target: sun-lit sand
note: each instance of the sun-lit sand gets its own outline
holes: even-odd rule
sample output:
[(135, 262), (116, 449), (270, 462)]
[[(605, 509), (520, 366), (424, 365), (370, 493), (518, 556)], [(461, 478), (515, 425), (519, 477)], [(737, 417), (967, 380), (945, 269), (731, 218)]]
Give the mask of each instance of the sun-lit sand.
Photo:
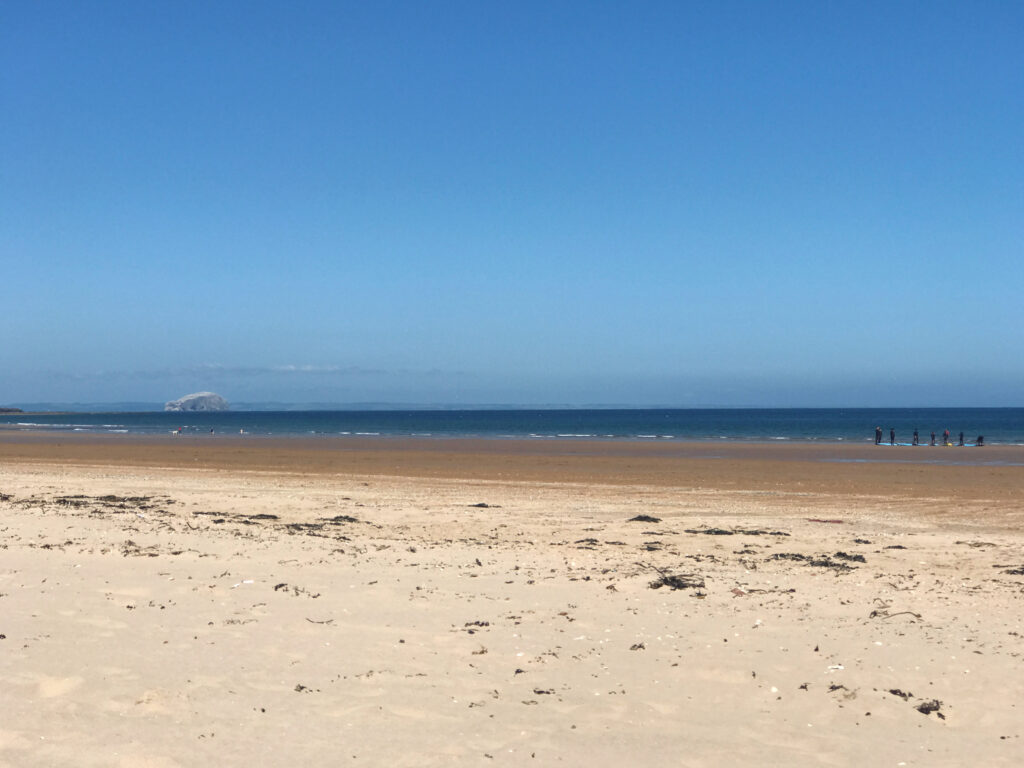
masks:
[(1024, 448), (902, 449), (844, 446), (429, 440), (301, 440), (0, 434), (0, 701), (0, 766), (388, 765), (717, 766), (721, 765), (1006, 766), (1024, 764), (1024, 700), (1017, 685), (1024, 669)]

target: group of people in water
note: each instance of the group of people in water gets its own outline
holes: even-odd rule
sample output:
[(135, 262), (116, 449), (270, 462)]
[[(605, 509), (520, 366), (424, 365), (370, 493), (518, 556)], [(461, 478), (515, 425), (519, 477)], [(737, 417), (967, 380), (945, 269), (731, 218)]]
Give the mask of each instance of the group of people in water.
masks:
[[(875, 445), (881, 445), (883, 441), (883, 431), (881, 427), (877, 426), (875, 432)], [(943, 434), (941, 445), (952, 446), (950, 430), (946, 429)], [(911, 445), (914, 446), (920, 445), (919, 433), (916, 428), (913, 433)], [(895, 429), (891, 428), (889, 432), (889, 445), (897, 445), (896, 440)], [(958, 441), (957, 445), (961, 447), (965, 446), (964, 432), (960, 431), (958, 437)], [(984, 436), (980, 435), (976, 439), (975, 445), (979, 447), (984, 446)], [(935, 432), (931, 432), (929, 445), (933, 446), (937, 445)]]

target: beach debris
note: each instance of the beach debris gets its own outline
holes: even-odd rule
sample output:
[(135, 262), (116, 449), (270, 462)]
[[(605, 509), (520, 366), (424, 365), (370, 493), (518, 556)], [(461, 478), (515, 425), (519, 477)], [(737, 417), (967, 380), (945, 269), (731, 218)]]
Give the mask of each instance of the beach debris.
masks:
[(80, 508), (88, 505), (87, 497), (80, 495), (76, 495), (72, 496), (68, 496), (58, 497), (54, 499), (54, 503), (61, 506), (67, 506), (75, 508)]
[(666, 586), (673, 590), (696, 589), (703, 589), (705, 586), (705, 579), (698, 574), (671, 574), (661, 569), (654, 566), (649, 566), (654, 570), (659, 573), (660, 577), (649, 584), (650, 589), (657, 589)]
[(645, 644), (642, 642), (636, 643), (630, 646), (630, 651), (645, 650), (646, 648)]
[(490, 626), (490, 621), (484, 621), (476, 620), (476, 621), (465, 622), (463, 629), (469, 634), (474, 634), (481, 628), (485, 628)]
[(807, 518), (807, 521), (810, 522), (832, 524), (842, 524), (845, 522), (840, 519), (827, 519), (811, 518)]
[(930, 715), (933, 711), (937, 716), (937, 717), (944, 720), (945, 716), (940, 711), (942, 704), (942, 702), (936, 699), (933, 699), (928, 701), (924, 701), (915, 708), (918, 711), (926, 715)]
[(826, 556), (808, 559), (807, 564), (808, 566), (832, 569), (838, 573), (845, 573), (854, 570), (852, 566), (832, 560)]
[(720, 535), (734, 535), (735, 531), (718, 528), (707, 528), (703, 529), (685, 529), (684, 533), (693, 534)]
[(954, 543), (960, 545), (966, 545), (973, 548), (992, 547), (996, 547), (998, 544), (977, 540), (959, 540)]
[[(290, 590), (294, 596), (306, 595), (312, 599), (320, 598), (320, 593), (311, 593), (304, 588), (296, 586), (292, 586)], [(284, 590), (289, 592), (289, 584), (285, 583), (280, 583), (274, 586), (274, 591)]]
[[(293, 534), (298, 533), (304, 533), (309, 536), (314, 536), (326, 538), (325, 534), (321, 533), (324, 523), (287, 523), (284, 527), (288, 532)], [(223, 522), (215, 520), (212, 522)]]
[(119, 513), (129, 511), (152, 511), (165, 514), (166, 510), (157, 507), (162, 504), (175, 504), (174, 500), (167, 497), (147, 496), (118, 496), (111, 494), (94, 497), (82, 494), (75, 494), (56, 496), (49, 499), (37, 497), (15, 500), (9, 494), (5, 494), (8, 500), (19, 506), (28, 508), (37, 507), (44, 507), (49, 504), (72, 509), (91, 508), (89, 513), (101, 515), (106, 512)]
[(330, 518), (322, 518), (321, 521), (325, 524), (339, 525), (345, 523), (356, 523), (363, 522), (358, 519), (348, 515), (337, 515)]
[(874, 602), (879, 606), (871, 612), (868, 618), (879, 618), (886, 620), (902, 615), (910, 615), (919, 620), (923, 619), (921, 614), (907, 610), (908, 611), (890, 612), (891, 603), (886, 602), (880, 598), (875, 598)]
[(129, 539), (124, 542), (121, 549), (122, 555), (126, 557), (131, 556), (140, 556), (157, 557), (159, 554), (155, 545), (151, 545), (146, 547), (142, 547)]
[[(919, 586), (919, 582), (914, 582), (909, 585), (904, 587), (898, 586), (895, 582), (891, 581), (885, 582), (896, 591), (912, 591)], [(911, 577), (904, 577), (907, 578), (913, 578)]]
[(863, 555), (857, 554), (852, 555), (842, 551), (838, 551), (832, 556), (840, 560), (863, 563), (867, 563)]
[(495, 505), (483, 502), (468, 505), (469, 507), (474, 508), (501, 508), (500, 505)]
[(107, 504), (118, 504), (122, 505), (129, 504), (134, 504), (138, 505), (147, 503), (153, 498), (149, 496), (139, 496), (121, 497), (112, 494), (108, 494), (103, 496), (95, 497), (95, 501)]
[(1014, 566), (1008, 567), (1004, 565), (996, 565), (992, 567), (999, 568), (1004, 568), (1003, 573), (1009, 575), (1024, 575), (1024, 565), (1018, 566)]
[(334, 620), (333, 618), (325, 620), (314, 620), (307, 617), (306, 621), (313, 624), (327, 625), (332, 624)]
[(855, 538), (852, 542), (859, 544), (870, 544), (873, 543), (869, 540), (861, 538)]
[(627, 520), (627, 522), (634, 522), (657, 523), (661, 523), (661, 518), (659, 518), (644, 514), (641, 514)]
[(855, 569), (843, 562), (837, 562), (824, 555), (816, 557), (804, 555), (799, 553), (775, 553), (769, 558), (772, 560), (788, 560), (802, 562), (809, 566), (833, 569), (838, 573), (846, 573)]
[(787, 536), (791, 534), (780, 531), (771, 531), (760, 529), (748, 529), (738, 528), (728, 529), (709, 527), (698, 529), (686, 529), (684, 533), (693, 534), (718, 535), (750, 535), (754, 536), (758, 535)]
[(892, 695), (896, 696), (906, 701), (913, 697), (912, 693), (902, 691), (901, 689), (895, 688), (888, 691)]
[(902, 550), (906, 550), (907, 548), (906, 546), (900, 545), (896, 544), (898, 545), (890, 545), (883, 547), (883, 549)]
[(321, 518), (314, 522), (310, 522), (302, 523), (298, 522), (292, 523), (287, 523), (282, 527), (291, 534), (303, 533), (308, 536), (324, 538), (335, 538), (344, 540), (348, 540), (345, 536), (329, 535), (323, 531), (326, 526), (339, 526), (345, 524), (366, 522), (348, 515), (338, 515), (328, 518)]

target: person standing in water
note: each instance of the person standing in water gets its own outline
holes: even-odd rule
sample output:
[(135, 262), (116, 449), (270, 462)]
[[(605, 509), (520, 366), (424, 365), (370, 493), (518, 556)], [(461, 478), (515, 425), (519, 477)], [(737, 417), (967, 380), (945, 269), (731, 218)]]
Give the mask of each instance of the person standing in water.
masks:
[(948, 429), (945, 429), (943, 435), (943, 441), (944, 445), (950, 445), (950, 433)]
[(890, 428), (890, 445), (895, 445), (895, 432), (894, 428)]
[(882, 429), (880, 426), (876, 426), (875, 435), (875, 444), (880, 445), (882, 441)]
[(934, 431), (932, 431), (930, 437), (930, 446), (935, 446), (936, 444), (936, 435)]
[(962, 430), (959, 434), (959, 440), (958, 445), (961, 447), (965, 446), (964, 445), (964, 434)]
[(917, 429), (915, 429), (913, 433), (912, 444), (914, 446), (918, 446), (919, 444), (919, 434)]

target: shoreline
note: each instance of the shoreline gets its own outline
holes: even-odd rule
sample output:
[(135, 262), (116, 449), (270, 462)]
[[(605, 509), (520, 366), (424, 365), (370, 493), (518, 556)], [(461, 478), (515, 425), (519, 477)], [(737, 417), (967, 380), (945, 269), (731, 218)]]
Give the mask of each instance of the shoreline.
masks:
[(483, 449), (489, 452), (506, 451), (510, 453), (539, 452), (592, 454), (637, 452), (657, 455), (708, 456), (723, 453), (750, 456), (776, 451), (778, 455), (807, 459), (817, 456), (822, 460), (860, 459), (882, 461), (895, 458), (882, 453), (881, 449), (899, 453), (900, 460), (914, 457), (920, 460), (958, 457), (958, 463), (983, 464), (992, 462), (986, 456), (997, 455), (1003, 462), (1024, 465), (1024, 444), (988, 443), (984, 446), (935, 445), (877, 444), (867, 438), (861, 441), (777, 438), (755, 439), (724, 438), (718, 439), (644, 438), (581, 436), (499, 436), (350, 434), (309, 434), (281, 435), (248, 433), (242, 434), (193, 432), (141, 433), (28, 429), (0, 423), (0, 444), (84, 442), (109, 443), (118, 442), (152, 446), (163, 446), (186, 442), (196, 445), (222, 445), (256, 447), (265, 445), (348, 450), (354, 447), (405, 450), (412, 448), (427, 450), (440, 445), (461, 451)]
[(152, 436), (0, 432), (0, 461), (15, 464), (59, 464), (69, 466), (154, 467), (184, 470), (240, 471), (315, 477), (337, 475), (589, 485), (818, 494), (829, 496), (883, 496), (916, 501), (934, 500), (943, 505), (965, 502), (1015, 503), (1024, 497), (1024, 446), (987, 446), (979, 450), (920, 450), (910, 447), (837, 444), (633, 442), (617, 441), (359, 437), (294, 438), (218, 436)]

